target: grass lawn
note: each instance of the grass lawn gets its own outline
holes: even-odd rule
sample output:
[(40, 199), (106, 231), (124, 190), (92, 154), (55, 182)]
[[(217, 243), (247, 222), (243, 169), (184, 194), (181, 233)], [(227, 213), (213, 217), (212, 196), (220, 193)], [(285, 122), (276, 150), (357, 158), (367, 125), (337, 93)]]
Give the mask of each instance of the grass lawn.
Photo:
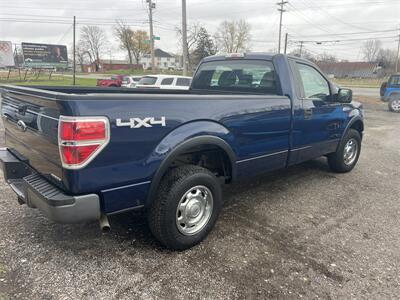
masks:
[(346, 87), (358, 87), (375, 88), (379, 88), (384, 81), (387, 81), (387, 78), (334, 78), (333, 81), (334, 82), (340, 86)]
[[(72, 77), (54, 76), (49, 80), (48, 76), (44, 76), (37, 79), (29, 79), (25, 81), (21, 81), (16, 78), (10, 78), (10, 80), (0, 80), (0, 85), (5, 84), (21, 85), (32, 86), (41, 86), (39, 85), (48, 86), (72, 86)], [(96, 86), (97, 79), (85, 78), (76, 78), (76, 86)]]

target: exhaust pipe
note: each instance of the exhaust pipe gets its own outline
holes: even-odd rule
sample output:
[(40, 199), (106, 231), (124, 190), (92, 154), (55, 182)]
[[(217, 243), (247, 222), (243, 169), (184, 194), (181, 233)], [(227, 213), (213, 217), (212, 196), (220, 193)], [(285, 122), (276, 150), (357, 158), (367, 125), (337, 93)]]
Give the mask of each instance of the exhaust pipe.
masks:
[(102, 214), (101, 215), (99, 220), (99, 224), (102, 232), (105, 233), (109, 232), (110, 230), (110, 225), (108, 219), (108, 217), (106, 215)]

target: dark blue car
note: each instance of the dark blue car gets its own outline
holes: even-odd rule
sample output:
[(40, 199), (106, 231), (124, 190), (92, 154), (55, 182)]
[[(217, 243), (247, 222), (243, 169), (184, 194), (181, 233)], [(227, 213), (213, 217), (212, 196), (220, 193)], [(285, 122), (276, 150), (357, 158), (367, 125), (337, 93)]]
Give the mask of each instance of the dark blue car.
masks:
[(240, 55), (214, 56), (203, 60), (196, 71), (190, 91), (174, 91), (56, 87), (42, 87), (36, 88), (3, 86), (1, 113), (5, 128), (6, 148), (0, 151), (0, 159), (6, 180), (16, 193), (19, 202), (40, 210), (48, 217), (58, 222), (69, 223), (99, 220), (102, 228), (109, 228), (107, 216), (141, 208), (147, 212), (150, 229), (156, 238), (165, 246), (174, 249), (186, 249), (202, 241), (214, 226), (222, 207), (222, 185), (270, 171), (285, 168), (325, 155), (332, 170), (339, 173), (351, 171), (358, 161), (364, 127), (362, 106), (352, 100), (352, 90), (336, 88), (313, 63), (296, 57), (255, 53)]

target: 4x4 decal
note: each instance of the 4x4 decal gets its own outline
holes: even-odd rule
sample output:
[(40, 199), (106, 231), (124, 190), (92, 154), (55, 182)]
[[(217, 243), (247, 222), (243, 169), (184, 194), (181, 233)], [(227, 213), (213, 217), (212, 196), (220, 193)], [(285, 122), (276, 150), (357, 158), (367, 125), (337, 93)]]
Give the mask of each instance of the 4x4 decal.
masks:
[(124, 121), (121, 119), (116, 119), (116, 126), (121, 127), (129, 127), (135, 129), (144, 127), (146, 128), (150, 128), (154, 126), (158, 125), (162, 127), (166, 127), (166, 119), (165, 117), (161, 117), (161, 118), (157, 120), (153, 117), (148, 117), (143, 119), (137, 118), (130, 118), (129, 121)]

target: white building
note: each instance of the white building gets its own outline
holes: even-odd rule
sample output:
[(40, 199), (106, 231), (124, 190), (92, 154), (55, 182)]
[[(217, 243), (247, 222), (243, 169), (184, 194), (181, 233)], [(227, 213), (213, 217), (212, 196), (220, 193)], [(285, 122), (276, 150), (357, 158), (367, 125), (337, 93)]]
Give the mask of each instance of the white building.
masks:
[[(155, 62), (157, 69), (164, 70), (173, 70), (181, 68), (180, 64), (180, 60), (174, 56), (160, 49), (155, 49)], [(152, 67), (151, 62), (151, 56), (150, 54), (146, 54), (141, 57), (141, 62), (143, 65), (144, 70), (149, 69), (153, 68)]]

